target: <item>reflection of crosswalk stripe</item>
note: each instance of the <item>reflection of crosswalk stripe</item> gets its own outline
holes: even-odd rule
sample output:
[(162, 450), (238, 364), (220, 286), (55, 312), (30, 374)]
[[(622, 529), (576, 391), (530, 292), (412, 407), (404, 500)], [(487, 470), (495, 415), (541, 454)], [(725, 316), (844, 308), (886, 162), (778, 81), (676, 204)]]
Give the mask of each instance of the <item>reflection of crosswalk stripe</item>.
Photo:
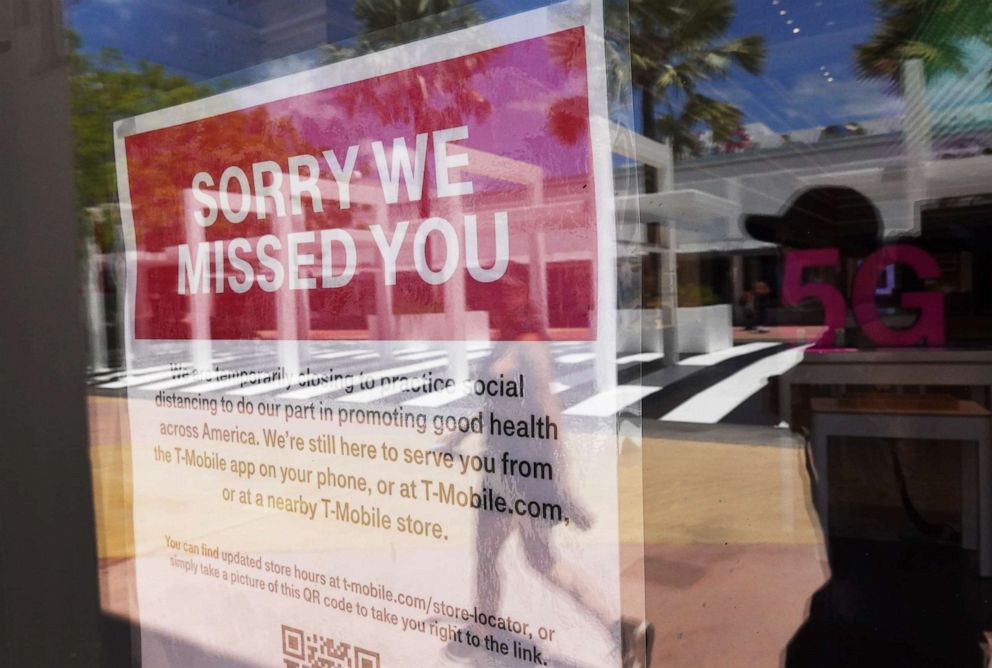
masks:
[(317, 354), (312, 356), (315, 359), (327, 360), (334, 359), (352, 357), (358, 356), (372, 351), (366, 349), (359, 349), (355, 350), (337, 351)]
[(596, 358), (596, 353), (592, 352), (587, 352), (585, 353), (571, 353), (562, 355), (555, 358), (555, 361), (564, 364), (578, 364), (591, 361)]
[[(118, 369), (101, 373), (90, 378), (90, 382), (106, 389), (118, 389), (153, 381), (171, 376), (173, 371), (178, 371), (188, 369), (189, 365), (185, 363), (171, 363), (138, 368), (128, 369)], [(113, 383), (104, 383), (112, 380), (118, 381)]]
[(446, 355), (448, 353), (443, 350), (429, 350), (427, 351), (420, 351), (412, 353), (401, 354), (397, 353), (396, 357), (405, 361), (413, 361)]
[(232, 387), (241, 385), (242, 383), (249, 382), (259, 378), (263, 378), (271, 375), (271, 372), (250, 372), (242, 376), (216, 381), (201, 382), (191, 386), (183, 388), (179, 391), (186, 393), (214, 392)]
[[(290, 384), (290, 380), (284, 377), (266, 383), (262, 383), (252, 386), (241, 388), (228, 392), (228, 394), (240, 396), (255, 396), (265, 394), (272, 391), (283, 390)], [(292, 382), (297, 383), (317, 380), (319, 376), (312, 374), (306, 374), (302, 376), (294, 378)]]
[[(168, 378), (172, 378), (175, 372), (171, 370), (157, 372), (138, 375), (131, 374), (125, 376), (119, 380), (105, 383), (98, 386), (105, 389), (118, 389), (146, 384)], [(186, 382), (189, 382), (187, 378)]]
[(679, 362), (680, 365), (697, 366), (711, 366), (731, 358), (775, 346), (780, 345), (778, 342), (752, 342), (711, 353), (703, 354), (694, 356)]
[[(438, 359), (363, 374), (361, 378), (368, 381), (377, 381), (387, 377), (416, 373), (448, 365), (448, 358)], [(384, 386), (379, 385), (369, 390), (364, 390), (341, 398), (342, 401), (354, 402), (359, 401), (372, 401), (397, 394), (405, 390), (390, 385)], [(342, 389), (342, 386), (330, 387), (323, 385), (313, 388), (305, 388), (281, 394), (279, 398), (299, 400), (311, 399), (320, 396)], [(467, 355), (468, 360), (478, 359), (487, 356), (487, 352), (477, 352)], [(359, 376), (354, 376), (351, 383), (343, 383), (344, 388), (358, 382)]]
[(663, 358), (663, 353), (640, 353), (638, 354), (634, 354), (621, 357), (616, 360), (617, 365), (637, 362), (652, 362)]
[(154, 366), (134, 369), (131, 369), (130, 372), (132, 375), (136, 375), (152, 373), (163, 371), (170, 370), (177, 366), (181, 368), (186, 368), (188, 364), (162, 364)]
[[(471, 384), (462, 384), (451, 388), (420, 396), (404, 402), (403, 405), (432, 408), (438, 408), (463, 399), (473, 395)], [(563, 392), (571, 388), (571, 386), (555, 381), (549, 384), (550, 391), (554, 394)]]
[(211, 371), (185, 377), (166, 380), (143, 386), (141, 390), (154, 391), (179, 388), (195, 383), (199, 383), (215, 379), (225, 372), (217, 371)]
[[(166, 363), (174, 353), (174, 359), (183, 359), (188, 349), (164, 352), (144, 361), (147, 366), (140, 369), (104, 371), (89, 377), (92, 386), (109, 390), (133, 388), (132, 393), (169, 389), (185, 393), (221, 393), (238, 396), (277, 395), (282, 399), (303, 400), (326, 397), (348, 403), (391, 399), (393, 403), (416, 407), (451, 410), (479, 405), (470, 387), (460, 386), (427, 394), (409, 391), (409, 383), (379, 386), (364, 391), (354, 384), (362, 371), (363, 377), (377, 382), (386, 376), (416, 377), (420, 372), (448, 367), (452, 350), (474, 361), (491, 354), (494, 344), (487, 342), (440, 343), (408, 345), (393, 358), (382, 357), (369, 345), (354, 348), (326, 347), (300, 364), (305, 373), (308, 366), (312, 374), (241, 387), (246, 380), (261, 381), (282, 364), (276, 352), (248, 348), (235, 354), (212, 357), (213, 362), (230, 357), (223, 371), (212, 370), (179, 378), (172, 378), (177, 362)], [(765, 385), (767, 376), (781, 373), (782, 359), (790, 360), (790, 350), (779, 356), (779, 342), (753, 342), (713, 353), (700, 355), (681, 361), (672, 378), (649, 375), (642, 382), (633, 377), (612, 392), (596, 394), (592, 364), (596, 357), (585, 342), (553, 342), (558, 373), (549, 386), (550, 392), (561, 396), (566, 415), (603, 417), (645, 397), (645, 410), (656, 420), (715, 423), (725, 419)], [(663, 358), (660, 352), (619, 355), (615, 364), (649, 363)], [(685, 389), (678, 391), (683, 379), (698, 378), (692, 394)], [(345, 377), (334, 383), (321, 382), (328, 371)], [(240, 370), (248, 371), (246, 376), (227, 377)], [(186, 361), (179, 367), (188, 372), (193, 368)], [(310, 387), (300, 387), (300, 382), (321, 383)], [(656, 383), (638, 388), (637, 382)], [(354, 385), (354, 391), (349, 395), (343, 391)], [(631, 368), (623, 367), (630, 376)]]
[(620, 385), (616, 387), (583, 400), (565, 410), (563, 414), (568, 415), (598, 417), (605, 417), (613, 415), (623, 408), (638, 401), (651, 394), (660, 390), (660, 387), (635, 386), (631, 385)]
[(421, 344), (415, 346), (404, 348), (394, 351), (394, 354), (398, 356), (402, 355), (415, 353), (425, 351), (427, 348), (425, 344)]
[(92, 375), (88, 378), (89, 384), (95, 384), (119, 378), (125, 375), (123, 371), (117, 370), (119, 371), (103, 372)]
[(404, 402), (404, 405), (411, 406), (434, 408), (440, 407), (471, 395), (471, 388), (469, 384), (464, 383), (452, 388), (424, 395)]
[(762, 358), (754, 363), (697, 393), (661, 418), (665, 421), (673, 421), (712, 424), (717, 423), (757, 392), (766, 386), (769, 377), (782, 374), (800, 362), (807, 346), (793, 348)]

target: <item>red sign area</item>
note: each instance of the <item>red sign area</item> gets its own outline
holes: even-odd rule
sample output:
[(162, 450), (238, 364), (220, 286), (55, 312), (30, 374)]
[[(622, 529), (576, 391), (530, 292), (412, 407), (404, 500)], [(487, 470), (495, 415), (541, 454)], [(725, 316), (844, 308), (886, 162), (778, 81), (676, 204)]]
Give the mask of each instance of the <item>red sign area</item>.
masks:
[(125, 140), (130, 201), (135, 238), (135, 339), (511, 339), (524, 317), (573, 339), (594, 338), (597, 241), (584, 33), (578, 28), (477, 53), (305, 94), (287, 96), (276, 101), (129, 136)]

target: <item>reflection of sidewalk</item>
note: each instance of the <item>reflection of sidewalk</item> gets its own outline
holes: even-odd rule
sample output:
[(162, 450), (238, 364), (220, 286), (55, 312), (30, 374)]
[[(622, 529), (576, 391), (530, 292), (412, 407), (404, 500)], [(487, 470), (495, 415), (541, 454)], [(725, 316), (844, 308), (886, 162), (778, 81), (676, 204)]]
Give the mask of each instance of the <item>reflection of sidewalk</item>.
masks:
[(826, 566), (821, 560), (821, 538), (810, 508), (801, 448), (788, 432), (771, 428), (654, 423), (646, 426), (643, 451), (647, 617), (657, 625), (654, 666), (778, 666), (784, 646), (803, 622), (808, 598), (827, 579)]
[(742, 327), (734, 327), (733, 338), (735, 344), (757, 341), (774, 341), (798, 345), (815, 341), (820, 335), (824, 328), (820, 326), (810, 326), (781, 325), (762, 328), (768, 331), (760, 332), (756, 330), (747, 330)]
[(761, 667), (780, 665), (780, 657), (788, 642), (804, 620), (808, 598), (826, 579), (813, 546), (742, 544), (725, 545), (646, 545), (646, 592), (649, 618), (656, 624), (657, 630), (653, 665), (692, 668), (708, 666)]

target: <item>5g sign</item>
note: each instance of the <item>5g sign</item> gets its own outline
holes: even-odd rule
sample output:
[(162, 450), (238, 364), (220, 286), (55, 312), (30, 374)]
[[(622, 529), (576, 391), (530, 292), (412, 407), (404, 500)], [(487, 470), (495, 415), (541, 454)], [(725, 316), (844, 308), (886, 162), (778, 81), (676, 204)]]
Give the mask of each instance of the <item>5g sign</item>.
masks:
[[(911, 268), (921, 279), (936, 279), (941, 275), (936, 259), (917, 247), (903, 244), (885, 246), (871, 254), (862, 262), (855, 275), (852, 288), (851, 304), (856, 322), (868, 338), (877, 345), (885, 347), (901, 347), (918, 345), (939, 346), (945, 345), (944, 294), (932, 291), (910, 292), (901, 295), (901, 307), (918, 310), (918, 319), (910, 328), (892, 329), (881, 320), (876, 300), (875, 289), (883, 272), (891, 265), (901, 264)], [(847, 304), (841, 291), (835, 286), (824, 283), (803, 283), (803, 273), (809, 267), (839, 267), (840, 255), (838, 248), (803, 249), (786, 252), (783, 282), (783, 301), (789, 305), (798, 305), (808, 297), (820, 301), (823, 307), (827, 329), (817, 344), (827, 347), (836, 346), (836, 331), (845, 327), (847, 316)]]

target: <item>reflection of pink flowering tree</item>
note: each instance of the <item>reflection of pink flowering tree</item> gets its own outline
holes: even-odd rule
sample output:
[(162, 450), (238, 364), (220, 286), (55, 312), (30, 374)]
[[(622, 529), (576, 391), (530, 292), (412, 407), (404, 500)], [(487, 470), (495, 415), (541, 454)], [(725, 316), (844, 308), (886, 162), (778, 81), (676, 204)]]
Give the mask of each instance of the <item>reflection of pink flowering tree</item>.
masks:
[[(546, 111), (547, 125), (551, 135), (567, 145), (573, 145), (586, 132), (588, 125), (588, 102), (586, 96), (572, 96), (555, 101)], [(585, 66), (585, 44), (580, 31), (571, 30), (548, 37), (548, 46), (552, 63), (568, 74), (583, 70)]]
[(752, 148), (754, 145), (747, 131), (744, 127), (740, 126), (731, 133), (724, 143), (724, 150), (728, 153), (733, 153)]
[(573, 145), (586, 133), (588, 126), (588, 99), (583, 96), (575, 96), (561, 99), (553, 103), (547, 111), (547, 124), (552, 135), (567, 145)]

